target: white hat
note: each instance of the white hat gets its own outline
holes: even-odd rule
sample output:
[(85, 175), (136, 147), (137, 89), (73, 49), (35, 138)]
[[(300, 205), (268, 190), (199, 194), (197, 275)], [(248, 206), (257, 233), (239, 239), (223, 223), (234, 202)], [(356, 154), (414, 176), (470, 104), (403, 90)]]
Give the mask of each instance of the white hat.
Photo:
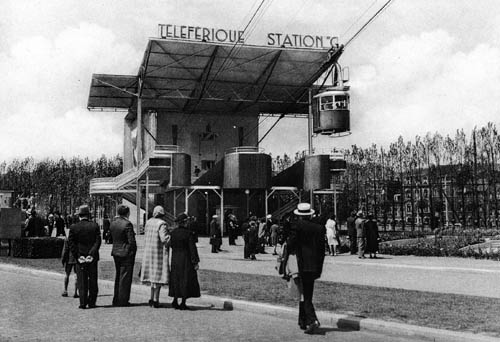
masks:
[(308, 203), (300, 203), (297, 205), (297, 209), (294, 210), (294, 214), (300, 216), (306, 216), (311, 215), (315, 213), (315, 210), (311, 209), (311, 205)]
[(162, 206), (158, 205), (159, 206), (155, 206), (153, 210), (153, 217), (164, 216), (165, 214), (164, 208)]
[(271, 213), (270, 215), (269, 213), (266, 217), (267, 219), (271, 219), (272, 217)]

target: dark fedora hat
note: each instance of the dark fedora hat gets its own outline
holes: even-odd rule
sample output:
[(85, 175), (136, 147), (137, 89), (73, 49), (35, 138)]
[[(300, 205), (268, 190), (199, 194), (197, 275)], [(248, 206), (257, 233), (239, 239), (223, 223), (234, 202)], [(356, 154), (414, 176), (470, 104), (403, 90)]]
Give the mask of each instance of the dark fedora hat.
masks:
[(180, 214), (176, 217), (175, 222), (182, 222), (187, 220), (188, 219), (188, 215), (184, 212)]
[(81, 205), (78, 210), (78, 215), (81, 216), (89, 216), (90, 214), (90, 209), (88, 205)]

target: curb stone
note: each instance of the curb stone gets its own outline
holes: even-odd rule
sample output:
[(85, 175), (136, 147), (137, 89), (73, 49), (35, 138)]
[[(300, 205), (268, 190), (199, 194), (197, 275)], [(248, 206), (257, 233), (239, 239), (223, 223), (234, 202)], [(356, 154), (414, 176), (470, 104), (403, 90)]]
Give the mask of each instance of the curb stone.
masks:
[[(366, 330), (389, 334), (393, 336), (399, 336), (423, 338), (430, 341), (477, 342), (500, 342), (500, 339), (482, 334), (478, 334), (440, 329), (419, 326), (401, 323), (378, 320), (358, 316), (337, 314), (332, 312), (317, 311), (317, 316), (320, 321), (339, 328), (349, 330)], [(297, 320), (298, 310), (293, 308), (263, 303), (252, 302), (208, 295), (202, 293), (202, 297), (192, 300), (197, 304), (223, 308), (225, 310), (237, 310), (261, 314), (271, 315), (285, 319)], [(52, 279), (63, 279), (64, 274), (56, 272), (41, 270), (9, 264), (4, 264), (0, 263), (0, 270), (17, 273), (27, 273), (32, 275), (49, 277)], [(149, 297), (150, 292), (149, 287), (138, 284), (132, 284), (132, 291), (142, 293)], [(114, 289), (114, 282), (109, 280), (103, 280), (99, 279), (99, 286), (108, 289)]]

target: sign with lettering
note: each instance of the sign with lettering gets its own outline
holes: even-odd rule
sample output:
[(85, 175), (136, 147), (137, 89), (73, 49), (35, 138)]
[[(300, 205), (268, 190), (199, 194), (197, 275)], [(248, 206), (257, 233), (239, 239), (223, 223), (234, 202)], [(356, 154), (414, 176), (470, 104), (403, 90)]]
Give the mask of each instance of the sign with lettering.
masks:
[(288, 47), (297, 48), (304, 48), (327, 49), (338, 45), (338, 38), (330, 36), (319, 36), (307, 35), (295, 34), (273, 33), (267, 33), (267, 45), (270, 46)]
[[(208, 42), (225, 43), (237, 43), (241, 44), (245, 43), (244, 35), (244, 31), (212, 28), (196, 26), (165, 24), (158, 24), (158, 36), (163, 39), (167, 38), (184, 39)], [(333, 36), (310, 35), (278, 33), (267, 33), (267, 45), (277, 47), (294, 48), (327, 49), (338, 46), (338, 38)]]
[(243, 35), (243, 31), (219, 29), (195, 26), (191, 26), (166, 24), (159, 24), (158, 29), (160, 39), (161, 38), (172, 38), (194, 40), (208, 42), (233, 43), (244, 43)]

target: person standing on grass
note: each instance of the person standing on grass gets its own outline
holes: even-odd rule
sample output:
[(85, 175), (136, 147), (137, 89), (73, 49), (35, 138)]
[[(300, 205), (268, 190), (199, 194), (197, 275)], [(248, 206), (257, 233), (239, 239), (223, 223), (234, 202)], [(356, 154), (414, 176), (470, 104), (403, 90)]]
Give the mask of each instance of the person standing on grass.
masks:
[(358, 253), (358, 258), (362, 259), (367, 258), (364, 256), (366, 245), (366, 232), (364, 214), (361, 210), (357, 212), (357, 217), (354, 223), (355, 223), (356, 233), (357, 237)]
[[(200, 261), (195, 242), (193, 233), (187, 227), (188, 217), (186, 213), (181, 213), (175, 220), (178, 225), (171, 233), (170, 245), (172, 250), (171, 257), (171, 268), (169, 288), (169, 296), (174, 298), (171, 306), (176, 309), (185, 310), (189, 309), (186, 304), (187, 298), (196, 298), (200, 297), (200, 287), (198, 282), (197, 273)], [(181, 304), (177, 303), (179, 298), (181, 298)]]
[(370, 258), (377, 258), (376, 254), (378, 250), (378, 241), (379, 237), (378, 226), (372, 214), (368, 214), (368, 219), (365, 223), (366, 237), (366, 251), (369, 255)]
[(349, 240), (350, 254), (354, 256), (357, 252), (357, 239), (355, 223), (356, 217), (356, 211), (352, 211), (350, 216), (347, 219), (347, 227)]
[(113, 243), (111, 254), (113, 257), (115, 265), (115, 282), (114, 287), (113, 306), (126, 306), (130, 305), (129, 301), (132, 282), (135, 259), (137, 248), (133, 226), (129, 220), (130, 210), (128, 206), (121, 204), (117, 206), (117, 212), (118, 216), (114, 219), (109, 228)]
[(320, 324), (316, 315), (314, 306), (312, 302), (315, 280), (321, 277), (322, 270), (325, 256), (324, 245), (324, 241), (326, 230), (324, 226), (315, 223), (311, 221), (312, 216), (315, 212), (309, 203), (299, 203), (294, 212), (298, 219), (292, 224), (290, 236), (288, 242), (295, 251), (296, 255), (298, 270), (298, 276), (300, 279), (300, 286), (298, 286), (301, 296), (299, 303), (299, 318), (298, 322), (301, 329), (308, 334), (314, 334)]
[(169, 283), (169, 249), (168, 245), (170, 240), (170, 231), (164, 218), (165, 212), (163, 206), (156, 206), (153, 211), (153, 217), (146, 222), (145, 229), (144, 250), (142, 260), (140, 279), (142, 283), (150, 284), (151, 288), (151, 294), (149, 302), (150, 307), (159, 308), (159, 299), (161, 287)]
[(96, 222), (90, 222), (90, 210), (88, 205), (81, 205), (78, 210), (79, 222), (74, 224), (70, 227), (68, 241), (70, 250), (77, 262), (76, 266), (80, 304), (79, 309), (95, 308), (98, 292), (98, 270), (99, 250), (101, 243), (100, 229)]
[(61, 261), (63, 265), (65, 270), (64, 285), (64, 290), (62, 294), (63, 297), (68, 297), (68, 293), (67, 289), (68, 289), (69, 280), (72, 270), (74, 271), (75, 275), (75, 286), (73, 298), (78, 298), (78, 281), (76, 269), (76, 261), (73, 255), (69, 249), (68, 239), (66, 236), (64, 239), (64, 243), (61, 257)]

